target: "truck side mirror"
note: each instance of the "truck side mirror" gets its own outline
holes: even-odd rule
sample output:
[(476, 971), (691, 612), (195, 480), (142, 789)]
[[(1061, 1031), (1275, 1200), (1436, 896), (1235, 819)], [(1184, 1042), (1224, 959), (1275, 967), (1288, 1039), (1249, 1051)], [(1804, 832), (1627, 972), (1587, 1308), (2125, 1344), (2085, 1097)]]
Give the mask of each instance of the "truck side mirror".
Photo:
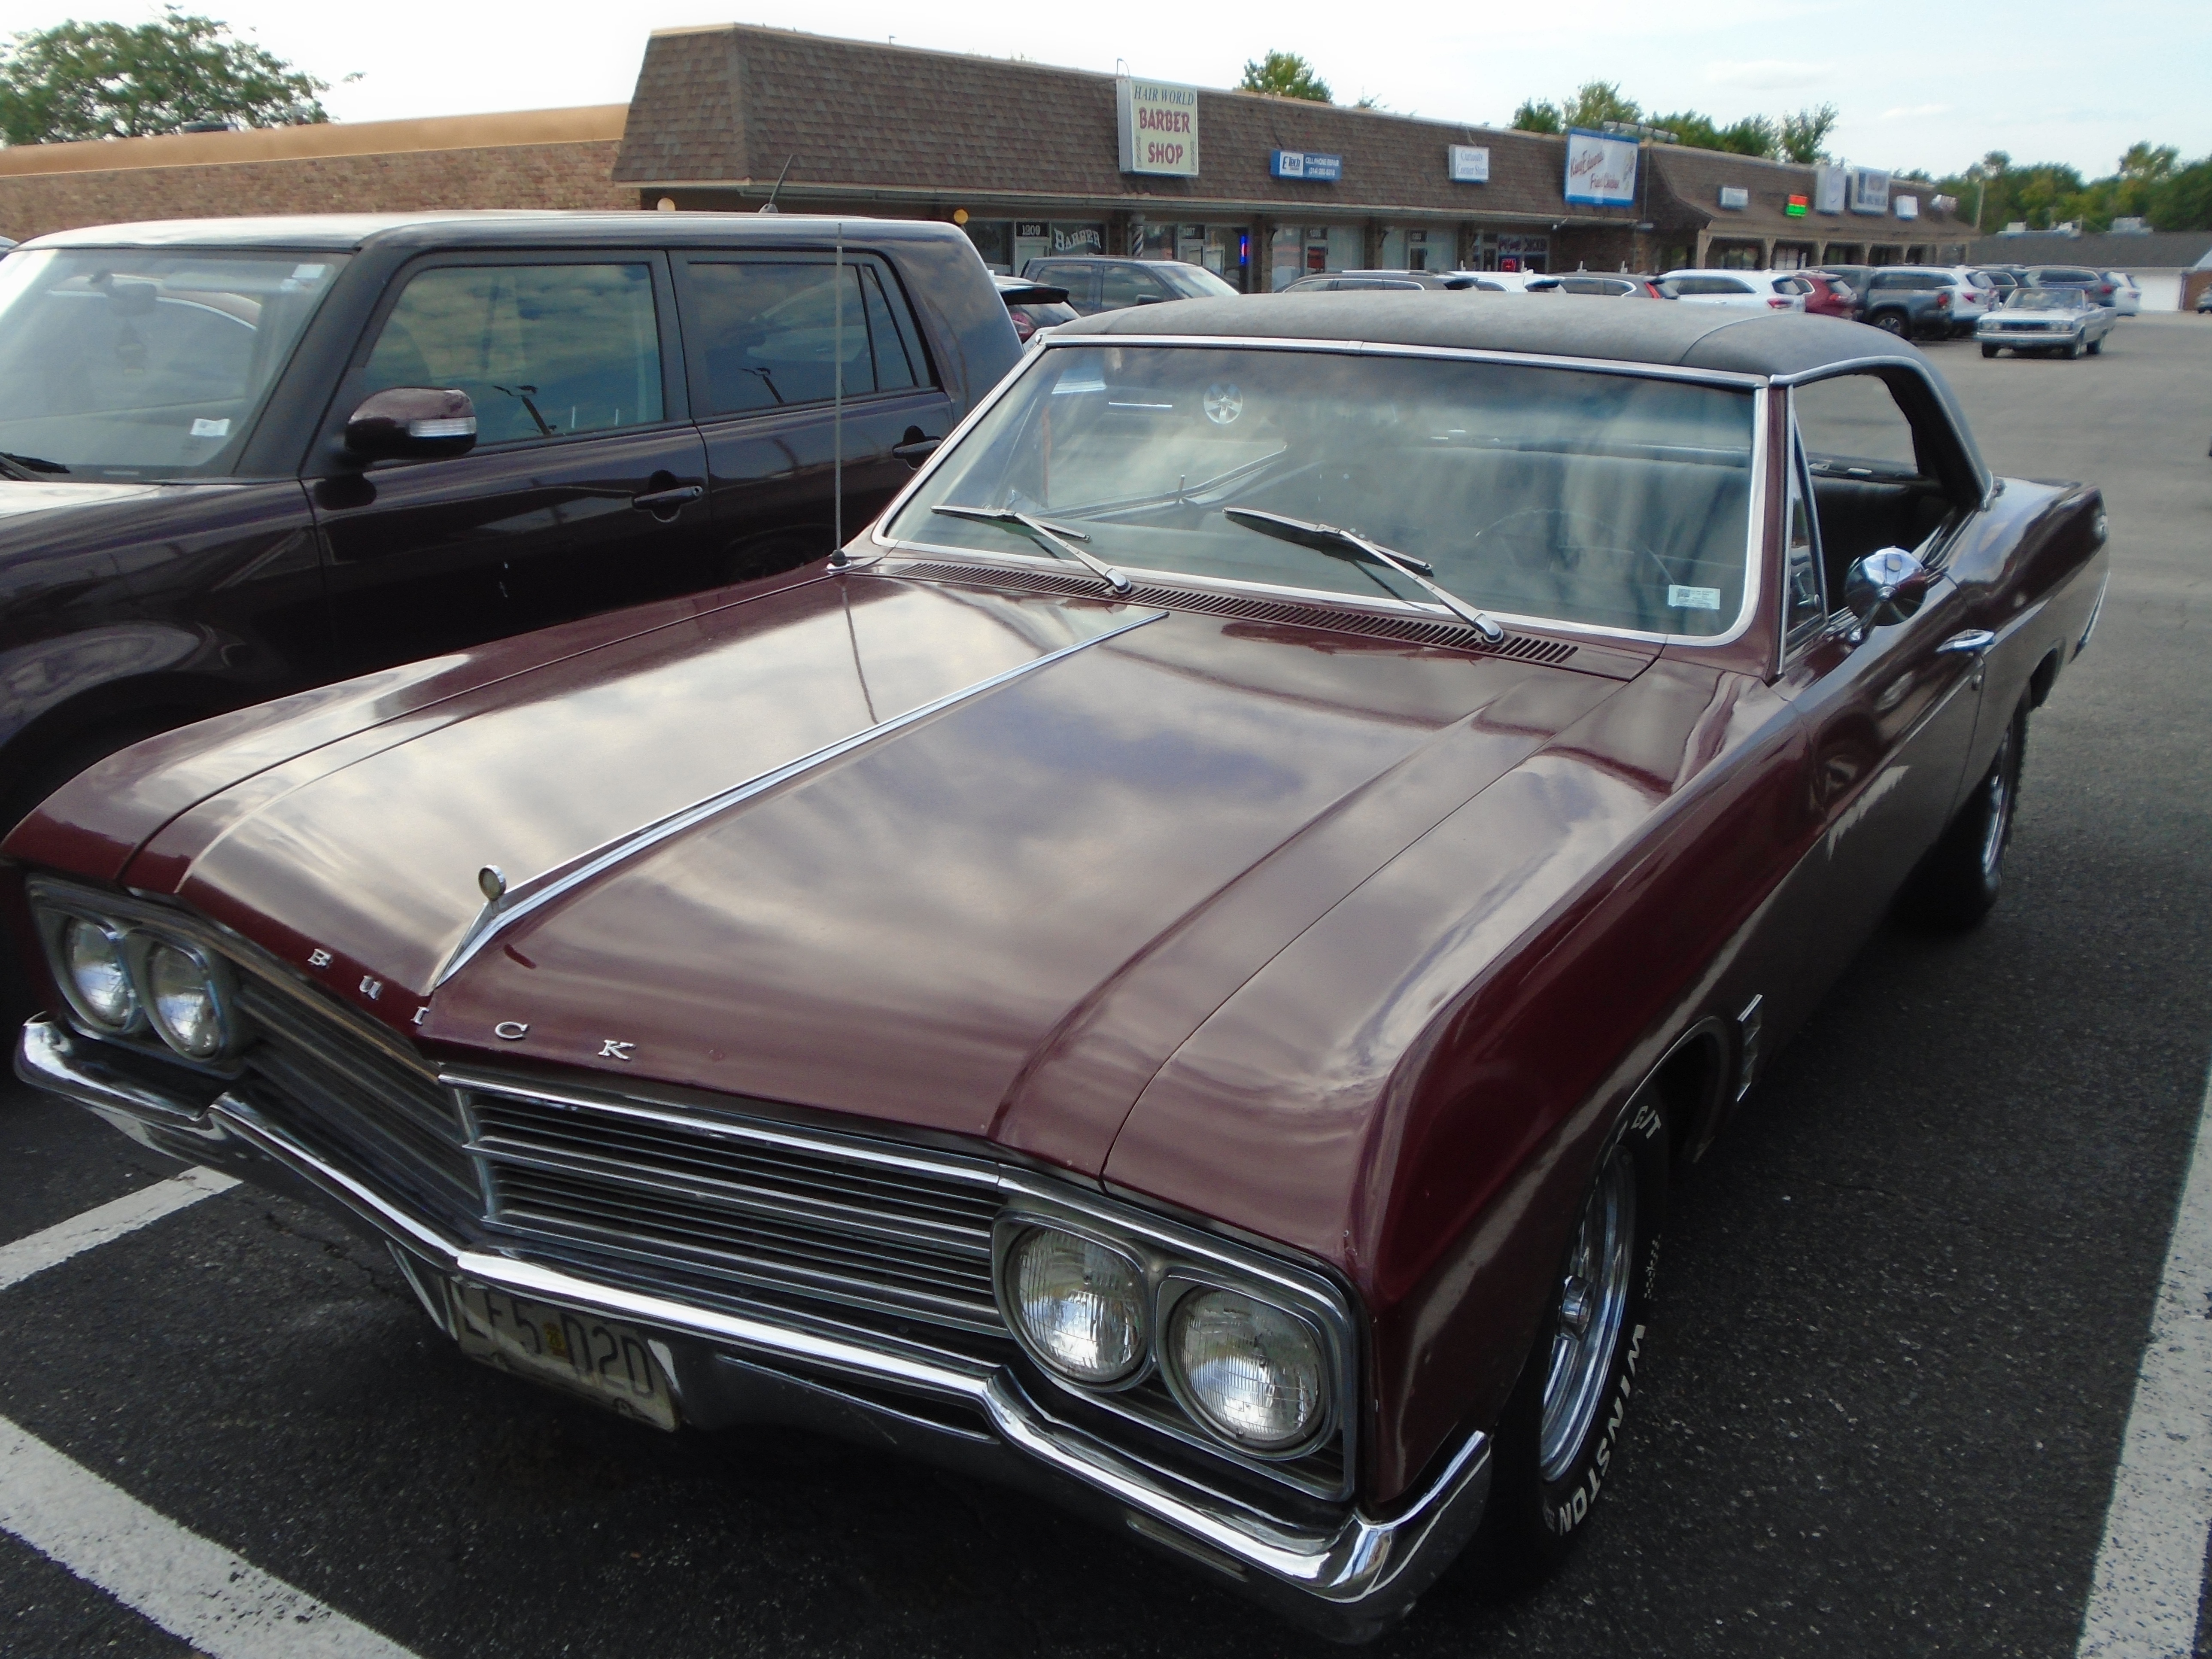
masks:
[(355, 410), (345, 426), (343, 447), (353, 456), (366, 460), (401, 459), (424, 459), (453, 457), (466, 453), (477, 441), (477, 422), (471, 398), (459, 390), (398, 386), (373, 393)]

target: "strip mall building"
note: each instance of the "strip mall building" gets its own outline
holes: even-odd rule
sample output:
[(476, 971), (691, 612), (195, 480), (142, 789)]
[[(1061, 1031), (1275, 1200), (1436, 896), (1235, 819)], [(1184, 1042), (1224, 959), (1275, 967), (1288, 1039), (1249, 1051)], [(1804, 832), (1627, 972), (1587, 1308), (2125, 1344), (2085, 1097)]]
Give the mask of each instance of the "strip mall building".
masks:
[(1631, 140), (1538, 135), (739, 25), (656, 33), (628, 106), (0, 149), (0, 234), (20, 239), (53, 229), (132, 219), (331, 210), (389, 211), (468, 208), (758, 210), (771, 196), (787, 211), (944, 219), (963, 224), (988, 264), (1016, 270), (1030, 257), (1070, 250), (1179, 258), (1208, 266), (1248, 292), (1278, 289), (1313, 270), (1364, 266), (1563, 270), (1961, 260), (1971, 236), (1939, 199), (1876, 173), (1785, 165)]

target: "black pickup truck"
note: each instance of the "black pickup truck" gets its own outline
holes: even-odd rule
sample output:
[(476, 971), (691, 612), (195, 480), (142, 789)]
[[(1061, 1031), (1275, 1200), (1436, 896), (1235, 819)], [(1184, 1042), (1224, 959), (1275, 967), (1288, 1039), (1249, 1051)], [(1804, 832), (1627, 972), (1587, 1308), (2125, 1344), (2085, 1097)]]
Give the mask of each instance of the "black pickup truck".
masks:
[(989, 273), (963, 233), (945, 223), (702, 214), (488, 213), (181, 221), (67, 231), (23, 244), (0, 269), (0, 832), (82, 766), (141, 737), (234, 706), (608, 609), (746, 580), (821, 557), (878, 514), (921, 459), (1016, 362), (1021, 348)]

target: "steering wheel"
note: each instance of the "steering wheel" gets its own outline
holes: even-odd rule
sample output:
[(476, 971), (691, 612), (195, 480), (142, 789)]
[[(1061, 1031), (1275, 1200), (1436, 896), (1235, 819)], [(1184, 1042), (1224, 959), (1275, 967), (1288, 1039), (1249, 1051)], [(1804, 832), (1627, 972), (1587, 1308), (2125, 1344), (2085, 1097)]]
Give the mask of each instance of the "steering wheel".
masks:
[(1513, 567), (1525, 570), (1542, 569), (1571, 575), (1601, 574), (1610, 564), (1623, 580), (1632, 580), (1629, 567), (1647, 560), (1663, 586), (1674, 584), (1675, 578), (1657, 554), (1627, 539), (1616, 528), (1589, 514), (1561, 508), (1521, 509), (1496, 520), (1476, 533), (1472, 544), (1477, 553), (1497, 553)]

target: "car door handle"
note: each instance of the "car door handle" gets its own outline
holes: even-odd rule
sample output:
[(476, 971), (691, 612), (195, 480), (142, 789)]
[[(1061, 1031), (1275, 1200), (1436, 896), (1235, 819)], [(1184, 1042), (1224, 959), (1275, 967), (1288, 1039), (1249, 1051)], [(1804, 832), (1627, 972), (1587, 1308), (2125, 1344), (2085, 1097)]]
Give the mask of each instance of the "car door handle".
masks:
[(1959, 654), (1978, 658), (1995, 642), (1996, 635), (1989, 630), (1972, 629), (1954, 635), (1936, 647), (1936, 654)]
[(892, 456), (910, 466), (917, 466), (942, 444), (940, 437), (921, 437), (893, 446), (890, 451)]
[(641, 494), (631, 497), (631, 505), (637, 509), (651, 512), (659, 512), (679, 507), (702, 496), (705, 492), (702, 485), (688, 484)]

